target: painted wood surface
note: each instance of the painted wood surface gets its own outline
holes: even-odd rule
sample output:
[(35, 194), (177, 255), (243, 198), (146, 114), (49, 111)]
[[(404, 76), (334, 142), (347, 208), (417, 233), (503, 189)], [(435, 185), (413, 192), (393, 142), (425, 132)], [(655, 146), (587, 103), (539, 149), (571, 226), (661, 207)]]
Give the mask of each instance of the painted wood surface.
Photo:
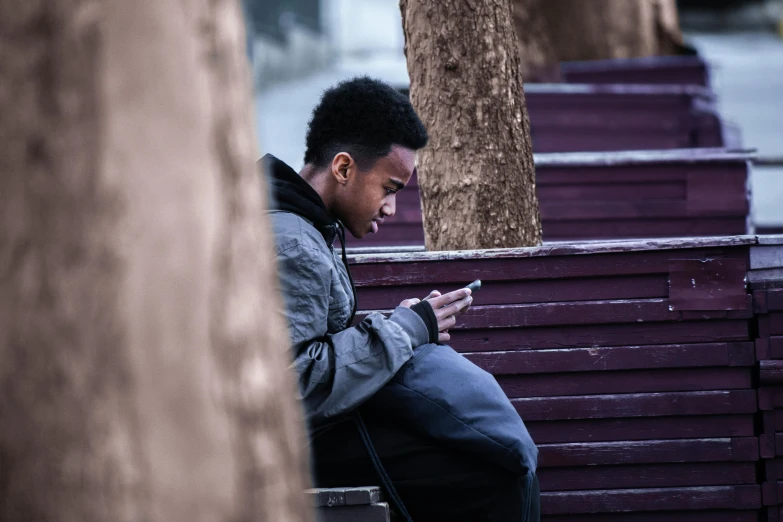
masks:
[(542, 515), (542, 522), (659, 522), (663, 521), (670, 522), (759, 522), (759, 512), (755, 510), (689, 510), (683, 511), (631, 512), (588, 514)]
[(704, 59), (698, 56), (678, 56), (676, 57), (658, 57), (587, 61), (583, 62), (565, 62), (560, 65), (561, 74), (564, 81), (571, 83), (612, 84), (663, 84), (709, 86), (709, 68)]
[(551, 443), (561, 443), (671, 439), (718, 438), (731, 437), (749, 437), (755, 434), (753, 413), (740, 415), (708, 415), (669, 417), (641, 417), (614, 419), (589, 419), (542, 421), (526, 421), (526, 425), (535, 441), (540, 444)]
[(752, 413), (756, 411), (756, 390), (715, 390), (713, 391), (620, 394), (556, 397), (539, 397), (515, 398), (510, 401), (525, 421), (638, 417), (675, 416), (688, 415), (711, 415)]
[(694, 510), (703, 509), (719, 509), (742, 510), (757, 509), (761, 507), (761, 494), (759, 485), (737, 485), (733, 486), (718, 486), (683, 488), (630, 489), (568, 492), (552, 492), (542, 493), (542, 514), (604, 513), (634, 511)]
[(756, 465), (752, 462), (740, 462), (660, 463), (652, 463), (609, 466), (541, 468), (538, 473), (541, 491), (563, 491), (609, 489), (708, 486), (746, 484), (755, 484), (757, 480)]

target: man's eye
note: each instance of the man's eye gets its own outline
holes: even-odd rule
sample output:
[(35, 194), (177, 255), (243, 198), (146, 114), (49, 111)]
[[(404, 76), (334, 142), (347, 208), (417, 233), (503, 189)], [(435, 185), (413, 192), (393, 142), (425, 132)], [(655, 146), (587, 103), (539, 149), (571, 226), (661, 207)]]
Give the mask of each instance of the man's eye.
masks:
[(388, 188), (386, 188), (386, 193), (387, 195), (391, 195), (395, 193), (396, 191), (396, 190)]

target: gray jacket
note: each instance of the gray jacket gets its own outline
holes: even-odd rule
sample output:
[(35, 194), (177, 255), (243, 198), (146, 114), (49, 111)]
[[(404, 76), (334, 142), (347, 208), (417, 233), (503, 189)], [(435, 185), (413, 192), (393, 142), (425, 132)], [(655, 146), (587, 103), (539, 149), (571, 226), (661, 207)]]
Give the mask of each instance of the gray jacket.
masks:
[(413, 355), (413, 349), (428, 342), (429, 334), (426, 324), (415, 311), (398, 306), (388, 319), (378, 313), (372, 313), (355, 326), (348, 326), (354, 298), (348, 272), (340, 257), (311, 222), (291, 212), (273, 211), (271, 215), (276, 239), (276, 256), (282, 293), (285, 301), (285, 310), (295, 357), (294, 364), (299, 377), (299, 388), (310, 420), (317, 424), (356, 408), (386, 384)]
[(294, 354), (294, 365), (299, 375), (299, 388), (311, 426), (316, 427), (357, 407), (381, 389), (413, 355), (413, 349), (427, 343), (437, 334), (416, 311), (398, 306), (388, 319), (379, 313), (370, 314), (356, 325), (351, 325), (355, 308), (353, 286), (347, 268), (333, 246), (338, 224), (327, 214), (319, 195), (296, 172), (280, 160), (268, 155), (263, 160), (275, 196), (270, 213), (276, 241), (275, 257), (278, 263), (279, 277)]

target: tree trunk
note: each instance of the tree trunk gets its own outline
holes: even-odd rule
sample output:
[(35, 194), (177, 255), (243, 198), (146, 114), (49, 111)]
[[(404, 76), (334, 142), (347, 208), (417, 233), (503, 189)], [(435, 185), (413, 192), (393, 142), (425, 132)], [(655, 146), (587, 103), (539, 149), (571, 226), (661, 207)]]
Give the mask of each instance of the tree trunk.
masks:
[(525, 106), (519, 54), (512, 25), (509, 0), (487, 0), (450, 3), (425, 0), (400, 0), (412, 102), (429, 131), (430, 143), (419, 155), (418, 171), (427, 248), (431, 250), (473, 249), (530, 246), (541, 243), (541, 231), (528, 118)]
[(523, 68), (531, 78), (538, 78), (541, 74), (545, 76), (562, 61), (572, 61), (627, 58), (677, 54), (681, 51), (683, 44), (675, 0), (514, 0), (515, 26), (521, 48)]
[(264, 190), (256, 170), (249, 87), (239, 6), (235, 0), (141, 0), (126, 2), (0, 0), (0, 329), (0, 521), (301, 521), (309, 518), (301, 493), (306, 484), (302, 423), (289, 370), (288, 344), (275, 282), (268, 222), (262, 212)]

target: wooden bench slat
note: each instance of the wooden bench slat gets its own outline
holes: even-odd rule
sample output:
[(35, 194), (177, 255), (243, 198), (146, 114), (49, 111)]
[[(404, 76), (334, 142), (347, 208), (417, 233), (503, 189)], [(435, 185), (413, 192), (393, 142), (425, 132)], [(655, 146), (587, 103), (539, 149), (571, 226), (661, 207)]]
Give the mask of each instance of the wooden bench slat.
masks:
[(496, 376), (498, 383), (509, 398), (556, 396), (576, 396), (588, 394), (617, 394), (650, 392), (727, 390), (752, 388), (752, 368), (705, 368), (697, 369), (642, 370), (583, 373), (509, 375)]
[[(676, 249), (647, 252), (619, 252), (578, 255), (558, 255), (558, 249), (567, 252), (570, 247), (566, 245), (552, 245), (548, 247), (553, 254), (549, 257), (539, 257), (535, 251), (521, 252), (519, 257), (500, 257), (504, 252), (491, 253), (475, 252), (476, 259), (464, 259), (460, 256), (449, 257), (448, 253), (380, 254), (353, 256), (351, 267), (356, 287), (436, 284), (455, 283), (464, 285), (475, 279), (486, 281), (524, 281), (572, 278), (609, 277), (652, 274), (668, 274), (671, 261), (677, 259), (699, 260), (716, 259), (747, 259), (747, 250), (740, 248), (680, 250)], [(507, 254), (513, 256), (516, 252), (512, 251)], [(589, 251), (589, 244), (583, 247)]]
[(759, 460), (758, 441), (756, 437), (737, 438), (626, 441), (555, 444), (539, 444), (539, 464), (540, 468), (636, 464), (699, 462), (730, 462), (734, 461), (751, 462)]
[(647, 488), (755, 484), (757, 479), (756, 474), (756, 464), (752, 462), (711, 462), (666, 464), (655, 462), (651, 463), (615, 466), (602, 466), (547, 468), (539, 469), (538, 475), (542, 491), (558, 491), (604, 489)]
[[(643, 274), (612, 277), (578, 278), (541, 280), (532, 280), (482, 281), (481, 293), (476, 295), (476, 302), (485, 305), (580, 301), (591, 301), (648, 298), (664, 298), (669, 296), (669, 284), (667, 274)], [(413, 296), (424, 297), (432, 290), (431, 284), (415, 284), (402, 286), (366, 286), (357, 288), (357, 298), (360, 305), (380, 309), (396, 307), (400, 302)], [(465, 283), (446, 283), (438, 286), (439, 291), (446, 293), (463, 287)]]
[(465, 357), (494, 375), (535, 374), (569, 372), (592, 372), (596, 371), (696, 367), (754, 366), (755, 363), (753, 342), (742, 343), (704, 343), (660, 345), (576, 348), (544, 350), (509, 351), (465, 353)]
[(708, 323), (697, 321), (650, 323), (639, 323), (545, 327), (452, 330), (449, 343), (455, 350), (463, 352), (522, 350), (542, 348), (575, 348), (599, 346), (619, 346), (637, 343), (646, 344), (659, 344), (737, 341), (746, 341), (750, 338), (748, 320), (715, 320)]
[(556, 443), (603, 442), (630, 440), (714, 438), (737, 437), (746, 437), (755, 435), (753, 414), (733, 415), (707, 415), (687, 416), (590, 419), (580, 419), (545, 421), (526, 421), (526, 425), (536, 444)]
[(757, 510), (747, 510), (743, 511), (731, 510), (714, 511), (710, 510), (666, 511), (636, 513), (632, 512), (589, 514), (543, 515), (542, 522), (675, 522), (759, 522), (759, 514)]
[(759, 485), (737, 485), (681, 488), (633, 489), (568, 492), (552, 492), (542, 493), (542, 514), (600, 513), (607, 512), (682, 510), (716, 509), (742, 510), (761, 508), (761, 494)]
[[(750, 295), (743, 295), (741, 299), (722, 310), (686, 311), (674, 310), (670, 299), (630, 299), (626, 300), (547, 303), (532, 303), (497, 305), (475, 305), (461, 315), (457, 324), (453, 327), (453, 331), (469, 329), (529, 327), (592, 324), (605, 324), (680, 321), (686, 319), (727, 319), (752, 317), (752, 304)], [(387, 314), (393, 310), (359, 310), (355, 320), (360, 321), (368, 314), (376, 311)]]
[(630, 394), (555, 397), (514, 398), (511, 402), (525, 421), (607, 418), (642, 417), (694, 415), (713, 415), (751, 413), (756, 412), (756, 390), (729, 390), (722, 391), (646, 393)]

